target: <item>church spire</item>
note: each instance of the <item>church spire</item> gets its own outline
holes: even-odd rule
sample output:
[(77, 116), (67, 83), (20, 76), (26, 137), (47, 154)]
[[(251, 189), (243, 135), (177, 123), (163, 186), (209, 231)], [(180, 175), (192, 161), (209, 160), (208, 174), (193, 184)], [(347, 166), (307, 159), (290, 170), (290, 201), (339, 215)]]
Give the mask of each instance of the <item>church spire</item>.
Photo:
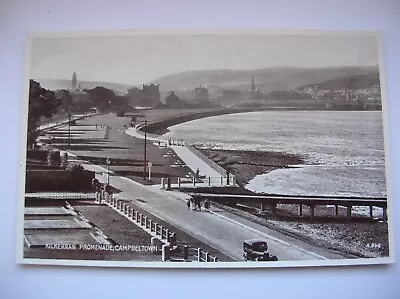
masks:
[(251, 82), (251, 95), (254, 96), (255, 96), (256, 90), (255, 84), (254, 82), (254, 78), (252, 75)]
[(72, 76), (72, 88), (73, 90), (77, 89), (77, 75), (75, 71), (75, 69)]

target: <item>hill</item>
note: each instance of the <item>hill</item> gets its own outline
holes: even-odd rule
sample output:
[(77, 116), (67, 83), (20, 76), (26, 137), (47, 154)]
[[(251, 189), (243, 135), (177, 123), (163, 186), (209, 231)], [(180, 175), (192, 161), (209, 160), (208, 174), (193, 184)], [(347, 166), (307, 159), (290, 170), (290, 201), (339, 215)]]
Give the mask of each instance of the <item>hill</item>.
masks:
[(339, 78), (334, 79), (323, 82), (322, 81), (314, 84), (311, 84), (299, 87), (298, 89), (310, 88), (314, 88), (318, 85), (319, 89), (327, 90), (330, 89), (336, 90), (339, 89), (364, 89), (369, 88), (380, 85), (379, 73), (370, 73), (372, 74), (361, 75), (357, 75)]
[(160, 84), (160, 90), (191, 90), (200, 85), (208, 87), (231, 88), (242, 90), (249, 90), (251, 78), (253, 75), (257, 88), (266, 93), (275, 90), (280, 90), (295, 89), (299, 87), (318, 82), (322, 82), (338, 78), (360, 75), (364, 75), (378, 72), (378, 68), (374, 65), (369, 67), (340, 67), (318, 68), (273, 67), (255, 70), (219, 70), (191, 71), (169, 75), (156, 79), (152, 83)]
[[(99, 86), (114, 90), (118, 94), (122, 93), (126, 93), (128, 88), (132, 87), (124, 84), (115, 83), (111, 82), (106, 82), (84, 81), (80, 81), (78, 82), (82, 89), (91, 89)], [(40, 82), (41, 86), (47, 89), (53, 90), (66, 89), (71, 89), (71, 80), (63, 79), (34, 79), (39, 82)]]

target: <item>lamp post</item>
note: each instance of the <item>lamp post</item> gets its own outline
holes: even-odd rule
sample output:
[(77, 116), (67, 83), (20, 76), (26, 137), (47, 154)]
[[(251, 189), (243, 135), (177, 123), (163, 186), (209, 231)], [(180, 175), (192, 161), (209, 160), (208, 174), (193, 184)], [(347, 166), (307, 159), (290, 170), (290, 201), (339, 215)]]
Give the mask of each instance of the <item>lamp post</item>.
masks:
[(143, 180), (146, 180), (146, 173), (147, 155), (147, 134), (146, 130), (147, 124), (147, 120), (144, 120), (144, 137), (145, 135), (144, 142), (144, 153), (143, 170)]
[(106, 159), (107, 169), (107, 190), (109, 187), (108, 188), (110, 181), (109, 177), (110, 177), (109, 171), (110, 159), (108, 158)]
[(70, 145), (71, 131), (71, 113), (69, 109), (68, 112), (68, 149), (70, 149)]
[(95, 198), (97, 201), (97, 196), (99, 188), (99, 181), (95, 178), (93, 179), (92, 180), (92, 186), (95, 194)]

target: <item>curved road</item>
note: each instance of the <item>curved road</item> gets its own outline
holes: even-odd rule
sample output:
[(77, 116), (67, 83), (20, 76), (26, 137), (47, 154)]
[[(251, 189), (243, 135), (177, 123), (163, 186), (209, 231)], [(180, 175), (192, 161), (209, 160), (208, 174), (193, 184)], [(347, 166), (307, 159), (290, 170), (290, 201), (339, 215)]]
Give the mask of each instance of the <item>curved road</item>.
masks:
[[(344, 259), (345, 257), (322, 248), (312, 246), (306, 243), (273, 230), (247, 220), (243, 218), (214, 207), (211, 213), (188, 210), (185, 201), (187, 195), (178, 192), (161, 190), (159, 186), (144, 186), (129, 179), (122, 176), (110, 175), (110, 184), (114, 187), (122, 191), (115, 196), (118, 198), (130, 200), (148, 212), (170, 223), (236, 260), (242, 261), (243, 247), (242, 249), (243, 240), (247, 239), (260, 238), (268, 240), (270, 254), (277, 255), (280, 261), (306, 261), (330, 259)], [(88, 163), (83, 166), (90, 170), (97, 172), (96, 176), (100, 181), (105, 182), (106, 178), (102, 173), (106, 173), (107, 170), (99, 166)]]

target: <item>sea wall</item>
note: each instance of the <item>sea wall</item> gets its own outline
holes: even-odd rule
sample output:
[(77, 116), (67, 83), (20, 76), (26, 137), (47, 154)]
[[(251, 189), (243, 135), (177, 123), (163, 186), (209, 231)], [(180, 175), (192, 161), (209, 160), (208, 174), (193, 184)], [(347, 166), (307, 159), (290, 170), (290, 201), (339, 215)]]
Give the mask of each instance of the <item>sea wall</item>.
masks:
[(148, 123), (146, 127), (141, 127), (140, 130), (144, 131), (144, 130), (148, 133), (162, 134), (167, 131), (168, 127), (176, 125), (182, 123), (190, 121), (207, 117), (222, 115), (228, 114), (249, 112), (260, 111), (260, 109), (248, 108), (232, 108), (228, 109), (214, 109), (207, 111), (197, 112), (193, 113), (189, 113), (182, 115), (177, 116)]

